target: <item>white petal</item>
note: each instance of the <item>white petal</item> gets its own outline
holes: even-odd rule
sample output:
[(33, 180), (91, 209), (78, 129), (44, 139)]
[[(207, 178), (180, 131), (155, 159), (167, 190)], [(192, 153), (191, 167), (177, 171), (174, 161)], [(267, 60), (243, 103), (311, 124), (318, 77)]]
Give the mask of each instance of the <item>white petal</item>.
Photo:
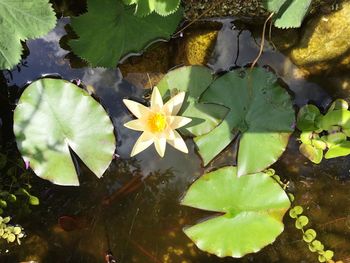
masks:
[(157, 87), (154, 87), (153, 90), (151, 97), (151, 110), (158, 111), (163, 108), (163, 101), (160, 93)]
[(180, 151), (186, 153), (188, 153), (188, 149), (186, 144), (178, 132), (174, 130), (174, 132), (175, 138), (172, 140), (168, 140), (168, 143), (175, 148)]
[(136, 142), (133, 148), (130, 156), (132, 157), (141, 152), (147, 148), (154, 142), (152, 134), (148, 133), (149, 132), (145, 132), (141, 134), (141, 135)]
[(180, 92), (169, 100), (169, 101), (165, 103), (163, 108), (166, 114), (169, 115), (177, 115), (181, 108), (184, 100), (185, 98), (185, 92)]
[(160, 157), (164, 157), (164, 155), (166, 147), (166, 140), (163, 136), (163, 138), (158, 138), (154, 140), (154, 142), (156, 150), (160, 156)]
[(177, 129), (186, 125), (187, 124), (191, 122), (191, 119), (186, 117), (178, 116), (169, 116), (168, 115), (167, 120), (172, 130), (173, 129)]
[(132, 114), (136, 116), (138, 118), (140, 118), (145, 115), (149, 113), (150, 113), (150, 109), (143, 105), (137, 102), (131, 100), (123, 99), (123, 101), (126, 106)]
[(137, 120), (133, 120), (128, 122), (124, 124), (124, 126), (130, 129), (138, 131), (144, 131), (146, 129), (144, 121), (143, 121), (139, 119), (135, 119)]

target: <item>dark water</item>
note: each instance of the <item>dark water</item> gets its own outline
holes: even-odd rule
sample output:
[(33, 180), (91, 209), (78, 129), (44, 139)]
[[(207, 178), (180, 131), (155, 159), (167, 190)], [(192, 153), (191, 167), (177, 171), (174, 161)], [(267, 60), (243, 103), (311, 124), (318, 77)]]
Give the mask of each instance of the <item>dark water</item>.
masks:
[[(249, 255), (241, 259), (221, 259), (199, 251), (183, 233), (181, 228), (195, 222), (207, 214), (196, 210), (179, 206), (179, 200), (191, 183), (205, 171), (234, 163), (234, 144), (225, 150), (214, 162), (204, 169), (190, 139), (186, 140), (190, 153), (185, 155), (169, 147), (164, 159), (159, 158), (153, 146), (130, 160), (129, 153), (139, 134), (123, 127), (124, 123), (132, 118), (122, 104), (122, 99), (126, 97), (142, 101), (146, 91), (129, 83), (118, 69), (110, 70), (99, 68), (71, 68), (69, 60), (63, 58), (68, 52), (59, 47), (59, 39), (65, 34), (64, 25), (69, 20), (61, 18), (56, 29), (42, 39), (27, 42), (29, 53), (22, 66), (10, 72), (3, 73), (14, 99), (27, 83), (47, 74), (56, 74), (67, 80), (80, 79), (86, 84), (94, 87), (95, 93), (112, 118), (117, 134), (117, 153), (120, 157), (115, 159), (102, 179), (98, 180), (81, 163), (80, 187), (59, 187), (35, 177), (32, 181), (33, 191), (40, 197), (41, 203), (30, 216), (20, 222), (28, 235), (21, 246), (10, 247), (8, 251), (2, 251), (0, 262), (17, 262), (33, 260), (40, 262), (104, 262), (104, 254), (107, 249), (111, 250), (119, 263), (139, 262), (144, 263), (160, 262), (167, 263), (282, 262), (317, 262), (316, 256), (308, 251), (299, 231), (295, 230), (293, 221), (285, 217), (285, 230), (274, 243), (256, 254)], [(303, 205), (313, 227), (326, 247), (335, 251), (335, 258), (350, 263), (350, 162), (348, 157), (326, 160), (319, 165), (310, 164), (298, 151), (298, 143), (293, 135), (287, 150), (278, 162), (273, 166), (284, 181), (289, 181), (290, 189), (295, 195), (297, 204)], [(316, 83), (325, 83), (322, 76), (314, 76), (313, 81), (295, 76), (298, 70), (287, 57), (267, 44), (264, 54), (259, 61), (259, 65), (268, 65), (279, 76), (286, 87), (293, 93), (295, 105), (300, 106), (311, 100), (324, 109), (334, 97), (345, 93), (341, 91), (342, 75), (326, 76), (333, 79), (334, 87), (330, 88)], [(258, 52), (259, 39), (246, 28), (238, 27), (230, 19), (224, 21), (208, 65), (217, 72), (247, 65), (253, 60)], [(57, 221), (63, 216), (74, 216), (77, 223), (76, 230), (69, 232), (62, 230)], [(106, 197), (111, 196), (131, 180), (135, 181), (125, 195), (119, 195), (106, 204)], [(181, 37), (165, 45), (175, 50), (181, 49)], [(150, 73), (162, 73), (177, 65), (169, 63), (166, 69), (149, 68)], [(129, 79), (137, 76), (145, 79), (147, 72), (135, 68), (135, 75), (129, 73)], [(188, 34), (194, 34), (197, 29), (193, 28)]]

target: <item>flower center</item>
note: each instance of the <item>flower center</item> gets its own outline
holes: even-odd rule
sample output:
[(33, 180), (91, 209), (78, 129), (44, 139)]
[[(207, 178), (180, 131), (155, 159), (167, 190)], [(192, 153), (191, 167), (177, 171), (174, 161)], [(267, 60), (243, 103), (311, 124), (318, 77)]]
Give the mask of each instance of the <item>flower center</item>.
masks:
[(160, 113), (154, 113), (149, 117), (148, 122), (150, 128), (152, 132), (161, 132), (165, 129), (167, 124), (166, 120), (166, 116), (164, 114)]

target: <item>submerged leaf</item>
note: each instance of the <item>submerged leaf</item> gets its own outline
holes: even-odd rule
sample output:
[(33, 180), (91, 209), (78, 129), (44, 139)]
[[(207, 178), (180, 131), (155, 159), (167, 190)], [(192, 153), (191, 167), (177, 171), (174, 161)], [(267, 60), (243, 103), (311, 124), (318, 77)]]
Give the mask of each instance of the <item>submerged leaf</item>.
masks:
[(14, 130), (18, 147), (25, 161), (30, 161), (31, 167), (38, 176), (59, 185), (79, 185), (77, 174), (71, 155), (70, 148), (74, 151), (91, 171), (95, 173), (100, 178), (111, 162), (115, 148), (115, 140), (113, 132), (113, 126), (110, 119), (101, 105), (97, 102), (85, 91), (70, 82), (58, 79), (41, 79), (30, 84), (24, 91), (14, 112)]
[(206, 90), (199, 102), (218, 104), (226, 107), (230, 110), (220, 125), (210, 132), (206, 134), (195, 138), (199, 151), (206, 165), (226, 147), (235, 137), (239, 133), (241, 133), (239, 146), (237, 166), (239, 176), (260, 171), (274, 163), (284, 151), (288, 142), (289, 136), (293, 130), (294, 114), (291, 98), (286, 90), (282, 89), (277, 82), (276, 76), (262, 68), (254, 68), (256, 69), (246, 71), (236, 70), (228, 73), (219, 78)]
[(136, 4), (137, 6), (135, 12), (136, 14), (140, 16), (144, 16), (148, 15), (154, 11), (159, 14), (163, 16), (165, 16), (169, 15), (173, 13), (179, 8), (180, 4), (180, 0), (123, 0), (125, 4), (131, 5), (132, 4)]
[(0, 0), (0, 69), (10, 69), (18, 63), (19, 63), (21, 57), (22, 49), (21, 41), (25, 41), (25, 40), (39, 37), (46, 34), (55, 27), (56, 22), (56, 18), (52, 8), (48, 1), (49, 0), (18, 0), (14, 1), (4, 0)]
[(158, 88), (164, 98), (170, 97), (171, 94), (182, 91), (186, 92), (186, 101), (183, 105), (179, 115), (191, 118), (192, 120), (190, 124), (185, 128), (180, 128), (181, 134), (198, 136), (209, 132), (215, 128), (221, 121), (227, 113), (228, 109), (220, 105), (199, 103), (199, 99), (202, 94), (209, 86), (213, 80), (212, 72), (207, 68), (202, 66), (185, 66), (187, 67), (182, 67), (169, 72), (163, 78), (157, 85)]
[(212, 253), (220, 257), (230, 256), (233, 257), (241, 257), (249, 253), (256, 252), (265, 246), (273, 242), (282, 231), (284, 227), (282, 221), (283, 216), (290, 206), (290, 202), (287, 195), (276, 181), (268, 175), (264, 173), (259, 173), (241, 177), (237, 176), (237, 167), (225, 167), (215, 171), (204, 175), (191, 186), (180, 204), (200, 209), (216, 212), (224, 213), (224, 215), (212, 217), (194, 226), (184, 229), (185, 234), (196, 243), (199, 248), (207, 252)]
[(73, 19), (71, 24), (74, 30), (78, 35), (80, 39), (72, 40), (68, 43), (72, 49), (77, 55), (86, 60), (93, 66), (110, 67), (115, 67), (122, 58), (131, 53), (139, 53), (145, 48), (153, 42), (160, 39), (168, 40), (177, 27), (182, 17), (182, 9), (171, 15), (164, 17), (154, 13), (146, 17), (139, 17), (134, 15), (135, 7), (124, 6), (120, 0), (88, 0), (88, 12), (85, 14)]

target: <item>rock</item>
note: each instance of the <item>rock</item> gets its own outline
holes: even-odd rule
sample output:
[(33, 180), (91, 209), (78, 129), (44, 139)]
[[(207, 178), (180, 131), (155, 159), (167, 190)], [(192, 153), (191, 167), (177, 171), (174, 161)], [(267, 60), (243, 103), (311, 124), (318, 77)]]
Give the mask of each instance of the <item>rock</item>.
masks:
[[(350, 2), (343, 3), (343, 4), (341, 9), (326, 15), (321, 15), (310, 20), (307, 24), (299, 44), (289, 53), (294, 63), (300, 66), (318, 66), (321, 70), (325, 70), (329, 67), (325, 62), (337, 60), (342, 61), (350, 49), (350, 23), (349, 25), (350, 17)], [(346, 61), (342, 64), (345, 64), (347, 60)]]
[(212, 29), (207, 30), (198, 30), (191, 32), (185, 34), (184, 39), (180, 42), (182, 43), (180, 47), (178, 55), (176, 59), (176, 64), (193, 65), (205, 65), (208, 61), (214, 48), (218, 34), (218, 30), (210, 30)]

